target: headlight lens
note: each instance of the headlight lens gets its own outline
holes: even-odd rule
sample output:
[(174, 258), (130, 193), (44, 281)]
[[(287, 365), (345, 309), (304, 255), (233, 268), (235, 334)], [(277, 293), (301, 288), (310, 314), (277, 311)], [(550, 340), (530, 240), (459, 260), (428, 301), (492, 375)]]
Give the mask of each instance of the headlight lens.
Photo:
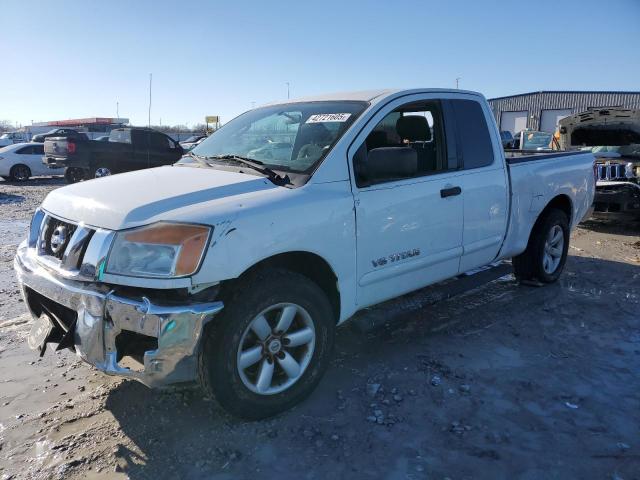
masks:
[(106, 273), (130, 276), (147, 277), (160, 277), (165, 278), (187, 276), (193, 274), (198, 268), (212, 228), (199, 225), (166, 223), (162, 222), (151, 225), (117, 233), (110, 252), (106, 268)]

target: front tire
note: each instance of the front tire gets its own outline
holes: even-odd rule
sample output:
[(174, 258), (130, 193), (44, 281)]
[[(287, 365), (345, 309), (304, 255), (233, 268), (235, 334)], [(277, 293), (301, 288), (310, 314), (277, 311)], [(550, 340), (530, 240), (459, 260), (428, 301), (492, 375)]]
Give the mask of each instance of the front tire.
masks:
[(550, 209), (536, 223), (525, 252), (513, 258), (513, 265), (516, 278), (520, 281), (526, 281), (537, 280), (543, 283), (552, 283), (558, 280), (564, 268), (568, 252), (570, 233), (568, 216), (562, 211), (557, 209)]
[(31, 176), (31, 171), (28, 166), (22, 164), (18, 164), (13, 166), (10, 170), (10, 176), (11, 180), (18, 182), (23, 182), (28, 180)]
[(228, 413), (249, 420), (256, 420), (277, 414), (290, 408), (308, 396), (318, 384), (329, 363), (333, 347), (336, 320), (327, 296), (317, 285), (305, 276), (285, 270), (271, 270), (256, 275), (245, 281), (235, 290), (239, 293), (226, 304), (222, 313), (211, 322), (205, 333), (199, 359), (200, 380), (203, 387)]

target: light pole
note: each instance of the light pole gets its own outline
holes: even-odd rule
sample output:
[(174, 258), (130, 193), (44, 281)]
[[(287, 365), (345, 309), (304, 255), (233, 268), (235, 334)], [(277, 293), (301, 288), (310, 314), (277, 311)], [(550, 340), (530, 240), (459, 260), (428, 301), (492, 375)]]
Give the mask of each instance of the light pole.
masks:
[(288, 82), (286, 82), (287, 88), (287, 99), (290, 99), (290, 83)]
[(150, 127), (151, 108), (152, 96), (152, 73), (150, 73), (149, 78), (149, 100), (148, 119), (148, 127)]
[(456, 77), (456, 89), (459, 89), (459, 80), (462, 78), (460, 77)]

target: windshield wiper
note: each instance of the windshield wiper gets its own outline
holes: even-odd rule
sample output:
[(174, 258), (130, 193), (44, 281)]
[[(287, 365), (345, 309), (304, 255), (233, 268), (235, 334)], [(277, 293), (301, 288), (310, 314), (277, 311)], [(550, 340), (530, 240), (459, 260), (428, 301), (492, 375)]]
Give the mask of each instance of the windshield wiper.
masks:
[(268, 177), (273, 183), (279, 186), (283, 186), (292, 183), (288, 175), (283, 176), (267, 166), (263, 162), (236, 155), (228, 154), (226, 155), (219, 155), (206, 157), (207, 159), (218, 160), (230, 160), (246, 165)]
[(186, 153), (186, 156), (188, 156), (194, 159), (199, 163), (207, 167), (211, 168), (211, 164), (206, 161), (206, 157), (195, 154), (191, 151)]

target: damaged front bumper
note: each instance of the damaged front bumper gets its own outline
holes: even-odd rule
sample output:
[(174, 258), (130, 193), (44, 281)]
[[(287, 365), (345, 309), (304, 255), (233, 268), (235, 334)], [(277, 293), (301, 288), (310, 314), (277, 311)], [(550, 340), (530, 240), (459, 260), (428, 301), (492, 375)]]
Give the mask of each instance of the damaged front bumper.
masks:
[[(157, 305), (144, 296), (137, 297), (118, 294), (108, 286), (100, 283), (75, 281), (61, 278), (36, 261), (35, 250), (23, 242), (18, 249), (14, 265), (25, 302), (34, 318), (38, 318), (44, 314), (55, 318), (56, 328), (60, 328), (72, 338), (71, 345), (79, 357), (105, 373), (135, 379), (150, 387), (157, 387), (175, 383), (194, 381), (197, 377), (197, 352), (205, 324), (223, 309), (223, 302)], [(132, 356), (135, 352), (145, 368), (134, 370), (119, 365), (123, 356)]]
[(597, 183), (594, 202), (594, 217), (634, 216), (640, 216), (640, 185), (632, 182), (620, 181), (602, 181)]

